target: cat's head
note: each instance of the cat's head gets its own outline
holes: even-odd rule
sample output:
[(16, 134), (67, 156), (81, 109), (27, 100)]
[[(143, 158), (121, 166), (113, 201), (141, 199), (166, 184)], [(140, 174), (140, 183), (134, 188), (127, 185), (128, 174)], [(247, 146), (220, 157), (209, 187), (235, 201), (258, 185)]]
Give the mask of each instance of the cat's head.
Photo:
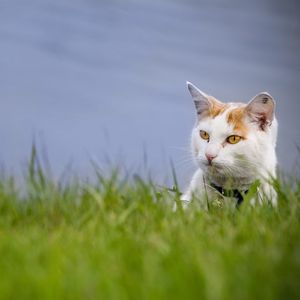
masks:
[(188, 89), (194, 101), (197, 115), (197, 121), (192, 133), (192, 150), (197, 162), (204, 171), (213, 172), (225, 176), (242, 176), (245, 172), (252, 173), (256, 172), (263, 165), (268, 164), (268, 160), (276, 161), (274, 147), (275, 149), (277, 125), (275, 117), (275, 102), (271, 95), (265, 92), (259, 94), (247, 103), (224, 103), (204, 93), (191, 83), (187, 82)]

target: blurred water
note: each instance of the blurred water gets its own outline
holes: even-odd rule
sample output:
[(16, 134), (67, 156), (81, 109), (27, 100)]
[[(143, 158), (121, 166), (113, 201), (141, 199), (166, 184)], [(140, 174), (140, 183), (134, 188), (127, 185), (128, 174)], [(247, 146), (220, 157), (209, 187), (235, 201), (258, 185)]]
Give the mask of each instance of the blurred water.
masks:
[(192, 81), (203, 90), (224, 101), (241, 100), (247, 101), (260, 91), (269, 91), (277, 101), (277, 113), (280, 125), (278, 148), (280, 167), (287, 171), (292, 171), (298, 155), (295, 144), (300, 144), (299, 132), (299, 122), (300, 34), (299, 6), (297, 1), (271, 1), (264, 0), (246, 1), (146, 0), (142, 1), (58, 0), (0, 0), (0, 160), (10, 170), (16, 170), (27, 158), (34, 138), (46, 148), (55, 174), (59, 174), (69, 162), (73, 162), (73, 168), (83, 174), (89, 174), (91, 158), (102, 164), (107, 156), (119, 164), (135, 168), (144, 164), (146, 160), (155, 177), (162, 180), (169, 175), (169, 158), (173, 160), (181, 181), (186, 183), (193, 170), (188, 153), (189, 135), (194, 122), (194, 108), (185, 86), (186, 80)]

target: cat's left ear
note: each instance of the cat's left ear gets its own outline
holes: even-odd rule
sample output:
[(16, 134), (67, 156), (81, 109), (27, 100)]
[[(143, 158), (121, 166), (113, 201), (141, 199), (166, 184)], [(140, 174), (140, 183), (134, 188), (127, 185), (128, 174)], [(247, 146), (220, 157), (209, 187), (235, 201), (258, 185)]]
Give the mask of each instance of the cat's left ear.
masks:
[(209, 99), (208, 95), (203, 92), (194, 85), (191, 83), (187, 81), (187, 86), (190, 93), (193, 99), (198, 116), (199, 117), (204, 115), (205, 113), (210, 111), (212, 104), (210, 100)]
[(252, 121), (257, 122), (260, 128), (260, 129), (265, 130), (266, 127), (271, 125), (274, 118), (275, 110), (275, 102), (272, 96), (266, 92), (262, 92), (254, 97), (248, 104), (246, 108), (248, 114)]

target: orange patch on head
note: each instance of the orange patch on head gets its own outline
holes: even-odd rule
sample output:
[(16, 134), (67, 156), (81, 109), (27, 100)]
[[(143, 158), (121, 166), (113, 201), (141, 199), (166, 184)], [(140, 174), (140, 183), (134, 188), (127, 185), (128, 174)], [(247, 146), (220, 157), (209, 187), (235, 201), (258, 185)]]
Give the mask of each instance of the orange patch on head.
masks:
[(242, 137), (246, 137), (248, 133), (248, 129), (245, 123), (245, 117), (247, 113), (246, 110), (246, 105), (235, 108), (228, 113), (227, 119), (228, 123), (232, 125), (234, 130)]
[(219, 115), (223, 113), (229, 106), (228, 104), (223, 103), (219, 101), (213, 97), (210, 96), (209, 99), (211, 105), (209, 109), (208, 116), (214, 118)]

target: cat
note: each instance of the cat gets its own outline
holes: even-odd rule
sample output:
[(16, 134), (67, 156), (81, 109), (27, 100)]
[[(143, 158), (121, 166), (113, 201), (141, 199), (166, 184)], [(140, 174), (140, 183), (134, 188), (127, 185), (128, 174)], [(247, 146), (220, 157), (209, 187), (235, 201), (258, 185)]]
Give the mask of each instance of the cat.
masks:
[(242, 201), (250, 186), (255, 182), (260, 182), (255, 199), (251, 200), (252, 204), (257, 201), (262, 203), (263, 199), (268, 199), (273, 206), (277, 206), (277, 195), (271, 183), (271, 179), (275, 179), (277, 160), (275, 149), (276, 145), (278, 123), (275, 116), (275, 102), (272, 96), (266, 92), (260, 93), (247, 103), (224, 103), (203, 92), (191, 83), (187, 81), (187, 86), (195, 105), (197, 115), (197, 119), (191, 135), (191, 147), (193, 155), (198, 166), (197, 170), (193, 176), (188, 188), (181, 198), (184, 208), (194, 198), (198, 199), (204, 203), (210, 195), (223, 194), (224, 200), (228, 194), (228, 190), (235, 197), (238, 204)]

